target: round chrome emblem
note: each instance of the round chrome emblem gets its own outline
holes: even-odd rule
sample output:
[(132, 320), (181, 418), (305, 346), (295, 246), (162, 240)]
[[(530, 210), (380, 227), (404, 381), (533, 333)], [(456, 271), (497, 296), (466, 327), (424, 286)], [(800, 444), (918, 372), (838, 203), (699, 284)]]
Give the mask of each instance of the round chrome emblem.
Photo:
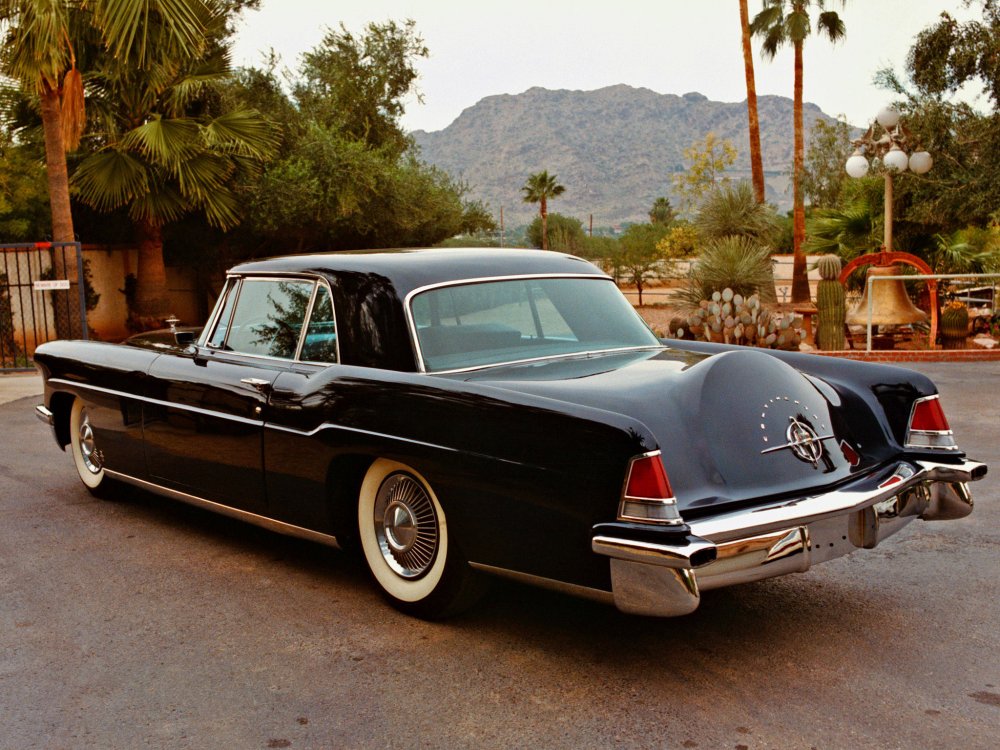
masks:
[(791, 449), (794, 455), (801, 460), (814, 464), (818, 462), (822, 455), (823, 451), (822, 443), (816, 432), (807, 424), (792, 417), (786, 431), (787, 447)]

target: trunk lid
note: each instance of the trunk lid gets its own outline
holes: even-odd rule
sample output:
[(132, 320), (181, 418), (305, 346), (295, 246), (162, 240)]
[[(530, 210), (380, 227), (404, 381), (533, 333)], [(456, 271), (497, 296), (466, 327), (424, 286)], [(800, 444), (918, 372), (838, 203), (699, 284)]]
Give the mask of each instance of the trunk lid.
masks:
[(839, 446), (842, 439), (861, 454), (850, 433), (849, 421), (836, 392), (768, 354), (751, 349), (732, 351), (711, 356), (666, 349), (528, 363), (449, 376), (496, 387), (591, 406), (624, 414), (643, 422), (656, 436), (681, 512), (691, 518), (771, 497), (805, 495), (838, 483), (877, 463), (870, 458), (853, 467)]

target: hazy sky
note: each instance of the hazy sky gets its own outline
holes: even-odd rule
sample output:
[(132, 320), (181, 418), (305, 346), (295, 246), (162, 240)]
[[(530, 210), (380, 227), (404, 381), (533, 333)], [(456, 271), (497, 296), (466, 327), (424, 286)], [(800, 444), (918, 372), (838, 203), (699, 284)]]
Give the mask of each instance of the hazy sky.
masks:
[[(343, 22), (351, 32), (359, 33), (368, 22), (413, 18), (430, 51), (430, 58), (418, 62), (423, 105), (410, 100), (402, 124), (408, 129), (440, 130), (483, 97), (501, 93), (517, 94), (531, 87), (590, 90), (620, 83), (675, 95), (697, 90), (715, 101), (743, 101), (746, 97), (740, 38), (738, 0), (507, 0), (501, 3), (478, 0), (365, 0), (354, 2), (303, 0), (263, 0), (261, 10), (244, 15), (233, 51), (235, 65), (260, 65), (263, 52), (273, 47), (287, 67), (296, 67), (300, 54), (318, 44), (326, 30)], [(876, 70), (889, 64), (900, 71), (914, 36), (947, 8), (961, 19), (975, 15), (953, 0), (849, 0), (843, 8), (833, 2), (847, 25), (846, 39), (833, 47), (824, 37), (810, 36), (805, 47), (804, 97), (832, 115), (844, 114), (855, 126), (867, 123), (890, 96), (871, 82)], [(754, 40), (757, 93), (792, 96), (792, 53), (785, 49), (772, 61), (761, 60)], [(748, 0), (751, 17), (761, 8), (761, 0)], [(967, 98), (985, 107), (985, 99)]]

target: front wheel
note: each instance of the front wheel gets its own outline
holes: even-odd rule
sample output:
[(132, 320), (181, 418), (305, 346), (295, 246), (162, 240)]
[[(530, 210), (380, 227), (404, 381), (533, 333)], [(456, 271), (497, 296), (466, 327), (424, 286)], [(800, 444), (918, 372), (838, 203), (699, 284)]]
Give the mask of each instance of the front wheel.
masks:
[(456, 614), (474, 604), (483, 591), (482, 579), (463, 559), (450, 535), (444, 510), (429, 483), (411, 467), (385, 459), (379, 459), (369, 469), (361, 486), (358, 508), (359, 535), (367, 566), (389, 602), (402, 612), (434, 620)]
[(108, 497), (114, 483), (105, 473), (103, 463), (104, 459), (103, 454), (98, 445), (86, 405), (77, 397), (73, 402), (70, 415), (70, 433), (72, 454), (79, 477), (91, 494), (100, 497)]

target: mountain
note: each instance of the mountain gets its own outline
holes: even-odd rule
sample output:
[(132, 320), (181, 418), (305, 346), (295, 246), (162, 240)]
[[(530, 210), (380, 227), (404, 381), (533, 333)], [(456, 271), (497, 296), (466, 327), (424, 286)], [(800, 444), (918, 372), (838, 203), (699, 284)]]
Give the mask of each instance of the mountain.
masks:
[[(579, 218), (586, 223), (591, 213), (597, 226), (648, 220), (647, 211), (657, 196), (670, 195), (671, 174), (683, 170), (683, 150), (712, 130), (718, 137), (731, 140), (738, 150), (736, 162), (726, 172), (733, 179), (750, 178), (749, 149), (746, 102), (715, 102), (696, 92), (677, 96), (618, 84), (593, 91), (550, 90), (534, 87), (520, 94), (488, 96), (466, 110), (444, 130), (430, 132), (417, 130), (412, 134), (423, 159), (471, 185), (471, 196), (486, 201), (496, 216), (503, 205), (507, 227), (531, 221), (538, 208), (522, 202), (520, 188), (530, 174), (545, 169), (567, 187), (564, 195), (550, 204), (550, 210)], [(759, 96), (758, 105), (768, 200), (783, 210), (791, 208), (791, 171), (793, 142), (792, 99), (776, 96)], [(806, 103), (802, 117), (808, 133), (817, 118), (833, 121), (814, 104)]]

